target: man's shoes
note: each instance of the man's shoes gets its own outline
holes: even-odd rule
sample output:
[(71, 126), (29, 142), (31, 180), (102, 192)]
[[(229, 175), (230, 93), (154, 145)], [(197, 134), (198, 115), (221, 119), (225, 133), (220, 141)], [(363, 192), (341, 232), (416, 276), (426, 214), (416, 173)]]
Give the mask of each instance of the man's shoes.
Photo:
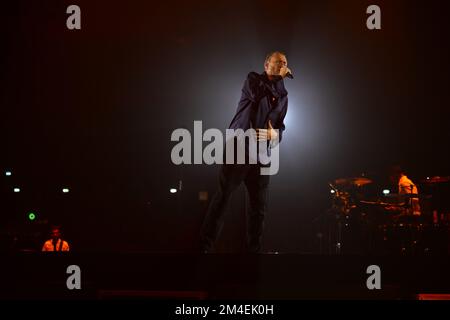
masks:
[(208, 248), (203, 246), (201, 247), (200, 248), (200, 253), (202, 254), (206, 254), (210, 253), (211, 250)]
[(211, 244), (209, 242), (202, 240), (204, 241), (200, 241), (199, 245), (200, 251), (200, 253), (205, 254), (206, 254), (210, 253), (211, 249)]

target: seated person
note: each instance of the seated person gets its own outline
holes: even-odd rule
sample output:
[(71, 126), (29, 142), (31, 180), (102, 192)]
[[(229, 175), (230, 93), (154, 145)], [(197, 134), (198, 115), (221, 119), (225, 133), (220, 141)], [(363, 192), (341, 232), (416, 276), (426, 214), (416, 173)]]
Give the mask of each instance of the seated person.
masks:
[(67, 242), (62, 239), (61, 231), (60, 227), (56, 226), (55, 226), (51, 228), (51, 239), (47, 240), (44, 244), (42, 248), (42, 251), (69, 251), (69, 246)]
[(420, 216), (421, 214), (421, 210), (419, 202), (418, 193), (417, 187), (416, 186), (406, 175), (402, 173), (400, 176), (398, 184), (400, 197), (407, 195), (413, 195), (418, 197), (404, 197), (404, 201), (409, 205), (410, 213), (411, 211), (414, 216)]
[(398, 211), (401, 216), (409, 215), (410, 216), (421, 216), (421, 210), (419, 202), (418, 191), (417, 186), (408, 178), (404, 172), (400, 167), (396, 166), (391, 169), (391, 179), (397, 183), (398, 187), (398, 197), (396, 205), (384, 208), (391, 211)]

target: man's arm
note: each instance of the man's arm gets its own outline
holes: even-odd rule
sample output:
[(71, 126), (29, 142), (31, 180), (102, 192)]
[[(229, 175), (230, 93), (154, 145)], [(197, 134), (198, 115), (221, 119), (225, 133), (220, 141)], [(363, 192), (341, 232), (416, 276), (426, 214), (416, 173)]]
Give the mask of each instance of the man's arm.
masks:
[(274, 126), (272, 124), (270, 120), (269, 120), (267, 133), (265, 135), (265, 130), (259, 130), (263, 132), (262, 133), (261, 137), (265, 139), (270, 140), (270, 145), (273, 149), (279, 143), (281, 142), (285, 128), (284, 119), (287, 113), (287, 97), (288, 96), (284, 97), (285, 101), (282, 102), (286, 105), (284, 105), (282, 110), (283, 110), (279, 117)]
[(278, 142), (281, 142), (285, 128), (284, 120), (287, 113), (288, 104), (288, 100), (287, 95), (285, 98), (284, 96), (285, 101), (282, 102), (285, 103), (285, 106), (283, 106), (283, 110), (275, 126), (279, 131), (279, 137)]
[(62, 251), (69, 251), (70, 249), (68, 244), (65, 240), (64, 242), (63, 240)]
[(246, 130), (251, 127), (251, 123), (255, 123), (255, 117), (256, 109), (261, 98), (263, 93), (263, 89), (260, 84), (260, 81), (257, 74), (254, 72), (250, 72), (247, 77), (243, 85), (241, 97), (238, 105), (236, 113), (234, 117), (231, 122), (229, 127), (233, 129), (241, 129)]
[(247, 78), (243, 86), (242, 91), (247, 98), (253, 102), (257, 104), (264, 94), (264, 84), (260, 82), (262, 81), (260, 79), (260, 75), (254, 72), (250, 72), (247, 76)]
[(48, 249), (48, 245), (47, 241), (46, 241), (43, 246), (42, 249), (43, 253), (45, 251), (51, 251)]

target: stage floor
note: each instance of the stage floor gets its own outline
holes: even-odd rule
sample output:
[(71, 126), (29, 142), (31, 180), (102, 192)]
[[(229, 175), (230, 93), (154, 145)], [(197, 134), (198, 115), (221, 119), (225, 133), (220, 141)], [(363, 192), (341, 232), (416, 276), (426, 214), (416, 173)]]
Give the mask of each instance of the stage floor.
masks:
[[(221, 299), (400, 299), (416, 299), (418, 294), (450, 294), (450, 255), (422, 256), (368, 256), (346, 255), (272, 254), (247, 255), (225, 254), (147, 253), (68, 253), (64, 254), (22, 253), (0, 253), (2, 263), (0, 267), (1, 274), (0, 299), (86, 299), (90, 300), (105, 299), (189, 299), (198, 300)], [(75, 273), (67, 273), (68, 267), (73, 265), (80, 267), (79, 278), (81, 289), (68, 290), (67, 281)], [(378, 266), (381, 289), (368, 290), (367, 280), (373, 275), (373, 271), (368, 271), (368, 266)]]

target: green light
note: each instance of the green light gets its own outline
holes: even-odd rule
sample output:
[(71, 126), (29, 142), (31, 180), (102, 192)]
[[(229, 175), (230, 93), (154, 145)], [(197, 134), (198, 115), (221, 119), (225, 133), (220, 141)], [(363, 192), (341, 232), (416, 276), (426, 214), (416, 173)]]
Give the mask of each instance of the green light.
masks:
[(28, 215), (29, 220), (31, 221), (35, 220), (36, 216), (33, 212), (30, 212)]

